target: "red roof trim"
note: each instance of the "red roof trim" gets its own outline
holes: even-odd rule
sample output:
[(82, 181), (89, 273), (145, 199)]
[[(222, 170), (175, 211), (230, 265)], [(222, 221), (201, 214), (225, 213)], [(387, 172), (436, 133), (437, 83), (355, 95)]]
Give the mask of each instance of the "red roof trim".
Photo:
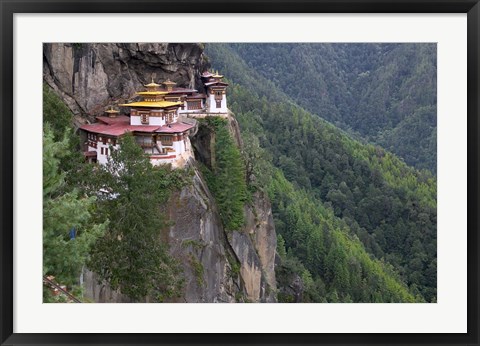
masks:
[(100, 123), (96, 123), (94, 124), (84, 125), (79, 128), (89, 132), (97, 133), (96, 134), (108, 136), (108, 135), (117, 137), (122, 135), (127, 132), (145, 132), (152, 133), (161, 127), (159, 126), (152, 126), (132, 125), (123, 123), (119, 124), (108, 125)]
[(130, 118), (128, 116), (122, 115), (120, 115), (115, 117), (101, 116), (96, 117), (97, 120), (103, 123), (108, 124), (115, 124), (125, 122), (130, 122)]
[(160, 126), (138, 125), (131, 125), (128, 123), (120, 123), (109, 125), (101, 123), (90, 124), (81, 126), (80, 129), (89, 132), (95, 133), (99, 135), (109, 136), (113, 136), (117, 137), (122, 135), (127, 132), (162, 133), (182, 133), (194, 127), (194, 125), (183, 123), (176, 122), (169, 125)]
[(173, 123), (169, 125), (165, 125), (157, 129), (155, 132), (160, 133), (182, 133), (194, 127), (195, 126), (190, 124), (184, 123), (180, 123), (176, 122), (178, 123)]

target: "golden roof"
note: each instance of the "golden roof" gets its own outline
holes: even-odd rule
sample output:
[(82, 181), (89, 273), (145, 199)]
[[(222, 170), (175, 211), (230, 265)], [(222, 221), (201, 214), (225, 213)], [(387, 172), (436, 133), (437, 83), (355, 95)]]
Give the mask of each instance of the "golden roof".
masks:
[(144, 91), (140, 92), (136, 92), (136, 94), (141, 95), (164, 95), (168, 94), (168, 92), (162, 91)]
[(150, 88), (155, 88), (160, 86), (159, 84), (155, 83), (153, 77), (152, 78), (151, 83), (144, 85), (145, 87)]
[(124, 104), (120, 104), (120, 106), (137, 107), (158, 108), (165, 108), (173, 106), (181, 105), (183, 103), (181, 102), (160, 101), (138, 101), (140, 102), (135, 102)]
[(119, 113), (119, 110), (114, 110), (112, 106), (111, 105), (110, 109), (106, 110), (105, 113), (113, 114), (118, 113)]
[(159, 87), (160, 85), (152, 81), (151, 83), (144, 85), (145, 87), (150, 88), (155, 87)]
[(212, 77), (215, 78), (223, 78), (224, 76), (223, 75), (219, 75), (218, 71), (218, 69)]
[(173, 82), (168, 79), (166, 81), (161, 84), (168, 85), (175, 85), (178, 83)]

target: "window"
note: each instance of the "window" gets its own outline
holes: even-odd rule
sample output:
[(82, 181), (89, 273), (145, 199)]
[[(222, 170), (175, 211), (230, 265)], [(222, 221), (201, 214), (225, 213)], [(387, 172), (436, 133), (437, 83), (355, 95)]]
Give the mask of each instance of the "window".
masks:
[(108, 148), (105, 148), (105, 155), (108, 156)]
[(188, 101), (188, 109), (190, 110), (194, 110), (201, 109), (201, 102), (199, 101)]
[(221, 108), (221, 100), (216, 100), (216, 108)]
[(146, 111), (145, 113), (140, 113), (141, 123), (144, 124), (149, 124), (149, 115)]
[(150, 148), (154, 146), (154, 144), (151, 136), (144, 136), (138, 135), (140, 136), (135, 136), (135, 139), (137, 143), (138, 144), (143, 148)]
[(101, 155), (104, 155), (104, 149), (102, 146), (101, 151)]
[(161, 137), (160, 135), (160, 138), (162, 145), (170, 146), (174, 143), (173, 142), (172, 136), (166, 136), (162, 135)]

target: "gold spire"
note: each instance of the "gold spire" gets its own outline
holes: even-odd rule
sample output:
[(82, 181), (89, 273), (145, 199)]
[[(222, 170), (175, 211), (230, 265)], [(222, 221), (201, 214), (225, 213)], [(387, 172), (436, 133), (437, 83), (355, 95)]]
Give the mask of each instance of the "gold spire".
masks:
[(116, 117), (119, 112), (118, 110), (114, 110), (112, 105), (111, 104), (110, 109), (106, 110), (105, 113), (106, 113), (110, 116), (108, 117)]
[(152, 90), (148, 90), (151, 91), (156, 90), (156, 88), (160, 86), (160, 85), (154, 82), (154, 77), (152, 73), (151, 81), (152, 82), (143, 86), (147, 87), (149, 89), (154, 89)]
[(148, 84), (144, 85), (145, 87), (150, 88), (155, 88), (159, 86), (159, 84), (155, 83), (152, 78), (152, 82)]
[(166, 80), (166, 81), (161, 84), (168, 86), (169, 85), (175, 85), (177, 84), (169, 79)]
[(173, 90), (173, 88), (176, 84), (177, 83), (173, 82), (169, 79), (168, 79), (162, 83), (167, 91), (169, 92)]
[(163, 95), (167, 94), (167, 92), (159, 90), (160, 85), (154, 82), (154, 74), (152, 74), (152, 78), (150, 83), (143, 85), (148, 89), (145, 91), (140, 91), (135, 93), (140, 96), (144, 97), (144, 101), (149, 102), (154, 102), (158, 101), (163, 100)]

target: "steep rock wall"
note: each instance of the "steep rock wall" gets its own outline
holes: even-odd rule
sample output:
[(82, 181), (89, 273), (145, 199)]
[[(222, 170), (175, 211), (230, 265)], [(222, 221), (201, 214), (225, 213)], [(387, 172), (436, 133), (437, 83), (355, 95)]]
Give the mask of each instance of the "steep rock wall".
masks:
[(108, 105), (125, 101), (133, 97), (136, 91), (141, 90), (143, 85), (151, 81), (153, 75), (158, 82), (170, 79), (177, 82), (179, 87), (200, 87), (199, 77), (206, 65), (202, 44), (174, 43), (48, 43), (43, 46), (43, 71), (44, 79), (62, 98), (75, 115), (88, 115), (93, 116), (101, 114)]
[(260, 193), (255, 193), (253, 199), (253, 203), (245, 207), (246, 225), (241, 231), (233, 231), (228, 237), (230, 243), (240, 263), (240, 274), (243, 280), (247, 300), (251, 302), (277, 302), (276, 291), (275, 269), (276, 236), (270, 204), (264, 195)]
[(173, 195), (168, 204), (167, 215), (172, 224), (164, 234), (165, 239), (169, 242), (172, 255), (182, 261), (185, 276), (184, 293), (181, 298), (173, 301), (183, 302), (276, 302), (275, 260), (276, 246), (276, 236), (270, 203), (260, 192), (255, 194), (251, 205), (245, 207), (246, 224), (242, 230), (230, 232), (225, 231), (221, 222), (215, 202), (200, 172), (192, 162), (192, 184)]
[[(276, 293), (277, 289), (275, 275), (276, 233), (270, 203), (266, 195), (257, 191), (253, 196), (252, 201), (244, 206), (245, 224), (242, 229), (234, 231), (227, 231), (223, 230), (229, 246), (233, 251), (236, 262), (233, 267), (237, 266), (243, 290), (244, 300), (251, 302), (276, 302)], [(195, 159), (211, 168), (214, 164), (215, 158), (215, 133), (209, 126), (200, 125), (197, 134), (192, 140), (192, 145), (195, 149)], [(227, 119), (229, 131), (237, 146), (243, 147), (239, 125), (232, 112), (230, 112)], [(210, 202), (215, 203), (215, 199), (211, 196)]]
[(167, 214), (173, 225), (166, 230), (166, 239), (170, 246), (171, 254), (182, 262), (185, 276), (184, 293), (181, 299), (174, 301), (195, 302), (235, 302), (237, 297), (242, 296), (242, 286), (237, 275), (232, 270), (233, 253), (227, 243), (221, 222), (213, 199), (199, 171), (193, 167), (192, 172), (192, 183), (179, 192), (174, 194), (168, 203)]
[[(246, 225), (241, 230), (230, 232), (224, 230), (213, 198), (198, 168), (198, 162), (194, 160), (190, 163), (192, 179), (190, 184), (172, 195), (165, 212), (172, 224), (160, 234), (170, 245), (171, 253), (183, 263), (185, 282), (182, 296), (173, 302), (276, 302), (276, 285), (274, 268), (276, 237), (270, 205), (266, 196), (256, 192), (250, 205), (245, 206)], [(77, 125), (93, 120), (94, 116), (101, 114), (108, 105), (126, 101), (155, 75), (156, 82), (168, 79), (176, 81), (178, 86), (200, 88), (199, 74), (207, 67), (201, 44), (99, 44), (53, 44), (44, 44), (44, 81), (52, 87), (74, 113)], [(129, 298), (116, 291), (111, 290), (107, 283), (99, 283), (96, 274), (86, 271), (84, 275), (85, 296), (95, 302), (131, 302)], [(192, 140), (197, 160), (209, 166), (215, 159), (215, 135), (200, 127)], [(238, 146), (242, 147), (240, 129), (234, 116), (230, 113), (228, 119), (230, 132)]]
[[(242, 230), (227, 232), (223, 228), (214, 199), (193, 160), (190, 167), (192, 178), (191, 183), (171, 196), (164, 211), (171, 225), (159, 234), (170, 246), (170, 253), (182, 263), (184, 279), (183, 291), (180, 297), (169, 300), (168, 302), (208, 303), (229, 302), (276, 302), (276, 284), (274, 267), (275, 263), (276, 237), (270, 203), (261, 193), (256, 193), (251, 204), (245, 207), (246, 224)], [(129, 298), (112, 289), (104, 282), (98, 282), (98, 276), (87, 270), (84, 275), (85, 297), (95, 302), (108, 303), (132, 302)], [(143, 302), (150, 302), (147, 297)]]

